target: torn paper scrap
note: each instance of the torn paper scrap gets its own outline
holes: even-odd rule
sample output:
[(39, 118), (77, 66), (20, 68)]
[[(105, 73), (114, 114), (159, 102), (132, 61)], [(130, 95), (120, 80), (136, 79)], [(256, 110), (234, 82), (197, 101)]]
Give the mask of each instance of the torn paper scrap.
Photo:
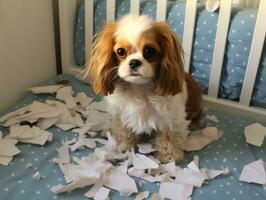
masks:
[(148, 191), (144, 191), (146, 192), (141, 192), (136, 195), (135, 200), (143, 200), (149, 197), (150, 192)]
[(34, 87), (29, 89), (30, 91), (36, 94), (48, 93), (53, 94), (51, 93), (56, 93), (59, 89), (63, 87), (63, 85), (47, 85), (49, 86), (44, 86)]
[(15, 117), (16, 116), (25, 114), (29, 109), (31, 105), (26, 105), (28, 106), (25, 106), (12, 112), (8, 113), (0, 118), (0, 123), (2, 123), (6, 121), (11, 118)]
[(148, 144), (140, 144), (136, 145), (138, 146), (138, 152), (145, 154), (146, 154), (156, 151), (155, 148), (152, 147), (152, 144), (146, 143)]
[(132, 152), (132, 159), (133, 165), (135, 169), (158, 169), (159, 165), (154, 161), (148, 157), (144, 155), (137, 153)]
[(193, 187), (194, 186), (180, 183), (176, 183), (164, 182), (166, 183), (161, 183), (159, 191), (160, 196), (163, 198), (165, 198), (173, 200), (185, 200), (189, 198), (192, 195)]
[(91, 179), (83, 178), (84, 179), (79, 179), (72, 182), (71, 183), (64, 186), (61, 184), (51, 187), (51, 191), (54, 193), (58, 194), (59, 193), (73, 191), (75, 189), (79, 188), (83, 188), (90, 185), (94, 184), (97, 180), (93, 179), (95, 180)]
[(66, 164), (70, 163), (69, 147), (66, 145), (64, 143), (62, 147), (61, 145), (61, 147), (57, 149), (58, 154), (58, 158), (54, 158), (53, 161), (54, 162), (60, 164)]
[(263, 143), (264, 139), (266, 135), (266, 127), (265, 127), (258, 123), (255, 123), (250, 125), (246, 127), (245, 126), (244, 135), (245, 133), (246, 142), (253, 145), (258, 146), (260, 147)]
[(79, 137), (77, 142), (70, 147), (71, 149), (71, 151), (75, 151), (75, 150), (84, 148), (85, 146), (89, 148), (94, 149), (96, 147), (96, 143), (94, 139), (90, 138)]
[(106, 103), (103, 99), (103, 101), (97, 102), (92, 102), (90, 105), (90, 107), (96, 110), (103, 111), (103, 112), (107, 112), (107, 108)]
[(38, 171), (36, 172), (32, 175), (33, 179), (38, 180), (40, 180), (44, 178), (44, 176), (41, 176), (40, 172)]
[(85, 125), (86, 124), (91, 124), (91, 130), (94, 131), (100, 131), (109, 129), (111, 126), (111, 118), (109, 114), (100, 112), (101, 111), (93, 110), (92, 110), (87, 118)]
[(30, 126), (26, 125), (22, 126), (11, 126), (10, 129), (10, 133), (9, 137), (15, 139), (31, 139), (35, 137), (35, 135), (33, 131)]
[(75, 98), (76, 102), (79, 103), (80, 103), (80, 105), (84, 108), (88, 106), (93, 100), (92, 98), (87, 96), (84, 92), (79, 92)]
[(18, 141), (13, 139), (2, 139), (2, 133), (0, 130), (0, 164), (6, 166), (10, 163), (13, 158), (13, 156), (19, 154), (21, 151), (14, 145), (16, 145)]
[(137, 193), (138, 191), (135, 181), (130, 176), (116, 172), (115, 170), (111, 170), (107, 176), (105, 180), (104, 185), (117, 191), (120, 192), (120, 195), (125, 196), (129, 196), (133, 193)]
[(222, 136), (222, 133), (218, 131), (216, 127), (208, 127), (202, 130), (193, 132), (188, 136), (186, 140), (182, 145), (181, 147), (186, 151), (196, 151), (201, 149), (207, 145), (218, 139)]
[(0, 165), (7, 166), (8, 166), (11, 161), (12, 161), (13, 157), (14, 156), (1, 156), (0, 154)]
[(90, 190), (84, 194), (85, 196), (89, 198), (93, 198), (103, 185), (103, 179), (100, 178), (100, 180), (90, 188)]
[(207, 117), (206, 118), (211, 121), (217, 123), (219, 123), (219, 121), (215, 115), (207, 115)]
[(21, 122), (26, 121), (32, 122), (42, 118), (46, 118), (59, 117), (61, 113), (61, 111), (52, 106), (46, 104), (41, 102), (35, 101), (28, 107), (27, 112), (22, 115), (18, 115), (8, 119), (4, 124), (6, 126), (10, 126), (14, 124), (17, 124)]
[(200, 169), (202, 174), (204, 174), (206, 180), (213, 179), (220, 175), (225, 175), (229, 173), (229, 169), (227, 168), (226, 168), (222, 170), (215, 170), (203, 168), (204, 169)]
[(249, 164), (245, 165), (241, 173), (239, 180), (242, 181), (250, 183), (255, 183), (265, 185), (266, 183), (266, 168), (265, 170), (266, 163), (261, 159), (258, 160)]
[(1, 139), (0, 137), (0, 156), (13, 156), (19, 154), (21, 151), (14, 145), (16, 145), (18, 141), (17, 140), (9, 139)]
[(27, 130), (31, 131), (31, 134), (34, 135), (32, 138), (26, 138), (20, 137), (16, 139), (20, 140), (18, 141), (24, 143), (29, 143), (39, 145), (43, 145), (47, 142), (52, 140), (52, 133), (41, 129), (38, 127), (34, 126), (31, 128)]
[(96, 193), (94, 197), (94, 200), (108, 200), (109, 192), (110, 194), (110, 189), (109, 189), (105, 187), (101, 187)]
[(58, 99), (65, 102), (68, 108), (71, 109), (72, 109), (77, 106), (76, 101), (72, 95), (73, 95), (73, 91), (71, 86), (65, 86), (67, 87), (60, 88), (57, 92), (56, 99)]
[(42, 129), (47, 129), (51, 127), (55, 124), (57, 123), (57, 121), (61, 118), (59, 117), (54, 117), (50, 118), (43, 118), (39, 119), (38, 123), (37, 124), (38, 127)]

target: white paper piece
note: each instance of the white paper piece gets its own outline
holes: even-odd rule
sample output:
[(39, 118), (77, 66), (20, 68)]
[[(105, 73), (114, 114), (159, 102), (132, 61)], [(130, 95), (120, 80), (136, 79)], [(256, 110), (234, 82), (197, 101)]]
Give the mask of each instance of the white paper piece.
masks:
[(211, 121), (217, 123), (219, 123), (219, 121), (215, 115), (207, 115), (207, 117), (206, 118)]
[(17, 140), (9, 139), (1, 139), (0, 137), (0, 156), (6, 156), (8, 157), (16, 155), (20, 153), (21, 152), (15, 145), (17, 144)]
[(53, 94), (51, 93), (56, 93), (59, 89), (63, 87), (63, 85), (47, 85), (49, 86), (44, 86), (34, 87), (29, 89), (30, 91), (36, 94), (48, 93)]
[(255, 123), (245, 127), (244, 133), (245, 131), (246, 142), (253, 145), (258, 146), (260, 147), (263, 143), (264, 139), (266, 135), (266, 127), (265, 127), (258, 123)]
[(118, 191), (121, 195), (125, 196), (129, 196), (133, 193), (137, 193), (138, 191), (135, 181), (130, 177), (127, 175), (121, 174), (113, 170), (112, 169), (110, 173), (106, 178), (104, 184), (106, 186), (113, 189)]
[(38, 180), (42, 179), (42, 176), (41, 176), (39, 171), (36, 172), (32, 175), (33, 179)]
[(71, 86), (65, 86), (67, 87), (60, 88), (57, 92), (56, 98), (60, 100), (65, 101), (66, 104), (69, 109), (72, 109), (77, 106), (76, 102), (73, 96), (71, 95), (73, 95), (73, 91)]
[(27, 163), (26, 166), (26, 168), (33, 168), (33, 164), (31, 163)]
[(0, 154), (0, 165), (7, 166), (8, 166), (11, 161), (12, 161), (13, 157), (14, 156), (1, 156)]
[(12, 112), (8, 113), (0, 118), (0, 123), (2, 123), (8, 120), (9, 119), (10, 119), (16, 116), (22, 115), (28, 111), (31, 105), (26, 105), (28, 106), (25, 106)]
[(176, 174), (176, 178), (175, 180), (176, 182), (190, 185), (198, 187), (201, 187), (205, 179), (205, 177), (201, 172), (200, 170), (194, 170), (190, 168), (184, 168), (186, 169), (178, 170), (177, 170)]
[(176, 183), (164, 182), (166, 183), (161, 183), (159, 191), (160, 196), (163, 198), (167, 198), (173, 200), (185, 200), (189, 198), (192, 195), (193, 187), (192, 185), (188, 185), (180, 183)]
[(58, 194), (59, 193), (71, 191), (78, 188), (83, 188), (90, 185), (94, 184), (97, 180), (86, 179), (84, 178), (85, 179), (80, 179), (76, 180), (69, 184), (64, 186), (60, 184), (55, 186), (51, 187), (51, 191), (54, 193)]
[(107, 112), (107, 108), (106, 103), (103, 99), (103, 101), (97, 102), (92, 102), (90, 105), (91, 108), (95, 109), (100, 111)]
[(87, 117), (86, 124), (91, 124), (91, 130), (96, 131), (100, 131), (105, 130), (110, 128), (111, 124), (111, 118), (109, 114), (100, 112), (95, 110), (93, 110), (89, 113), (91, 114)]
[(49, 128), (53, 126), (59, 119), (59, 117), (53, 117), (51, 118), (39, 119), (37, 126), (42, 129), (44, 129), (44, 130)]
[(138, 146), (138, 152), (145, 154), (146, 154), (156, 151), (155, 148), (152, 147), (152, 144), (146, 143), (148, 144), (140, 144), (136, 145)]
[(264, 185), (265, 183), (266, 185), (266, 168), (265, 170), (266, 163), (261, 159), (258, 160), (249, 164), (245, 165), (241, 173), (239, 180), (242, 181), (250, 183), (255, 183)]
[(85, 124), (80, 128), (73, 129), (72, 132), (79, 133), (77, 134), (84, 135), (86, 133), (87, 133), (91, 130), (92, 126), (92, 125), (90, 122), (89, 124)]
[(4, 125), (7, 126), (11, 126), (11, 125), (19, 123), (25, 121), (33, 122), (41, 118), (48, 118), (57, 117), (61, 114), (60, 110), (59, 110), (52, 106), (40, 102), (34, 101), (29, 107), (27, 111), (27, 113), (25, 113), (22, 115), (18, 115), (8, 119), (5, 123)]
[(132, 152), (132, 159), (133, 165), (135, 169), (158, 169), (159, 165), (154, 161), (148, 157), (144, 155), (136, 153), (136, 154)]
[(97, 183), (93, 185), (89, 191), (84, 194), (85, 196), (89, 198), (93, 198), (103, 185), (103, 181), (101, 178)]
[(3, 134), (2, 133), (0, 130), (0, 164), (6, 166), (10, 163), (13, 158), (13, 156), (19, 154), (21, 151), (14, 145), (16, 145), (18, 141), (13, 139), (2, 139)]
[(212, 142), (218, 139), (222, 136), (222, 133), (218, 131), (216, 127), (208, 127), (204, 129), (190, 134), (182, 145), (181, 148), (187, 151), (196, 151), (201, 149)]
[(23, 143), (29, 143), (39, 145), (44, 145), (47, 141), (51, 141), (52, 133), (51, 133), (47, 131), (45, 131), (35, 126), (34, 126), (29, 130), (31, 130), (34, 136), (33, 138), (28, 138), (30, 139), (24, 138), (18, 138), (19, 141)]
[(61, 147), (57, 149), (58, 154), (58, 158), (53, 159), (54, 162), (61, 164), (66, 164), (70, 163), (69, 147), (66, 145), (65, 145), (61, 146)]
[(94, 199), (95, 200), (107, 200), (110, 192), (110, 190), (104, 187), (101, 187), (97, 193), (95, 194)]
[(150, 193), (149, 191), (144, 191), (146, 192), (140, 192), (140, 193), (136, 195), (135, 200), (142, 200), (148, 198)]
[(200, 169), (202, 174), (204, 174), (206, 180), (207, 179), (213, 179), (220, 175), (225, 175), (229, 173), (229, 169), (227, 168), (223, 169), (225, 170), (218, 170), (204, 169)]
[(84, 92), (79, 92), (75, 98), (76, 102), (82, 104), (80, 105), (84, 108), (90, 104), (93, 100), (92, 98), (87, 96)]
[(11, 126), (10, 129), (10, 133), (9, 137), (15, 139), (31, 139), (35, 137), (35, 135), (30, 126), (26, 125), (24, 126)]
[(77, 142), (69, 148), (71, 148), (71, 151), (75, 151), (75, 150), (83, 148), (85, 146), (89, 148), (94, 149), (96, 147), (96, 143), (94, 139), (89, 138), (79, 137)]

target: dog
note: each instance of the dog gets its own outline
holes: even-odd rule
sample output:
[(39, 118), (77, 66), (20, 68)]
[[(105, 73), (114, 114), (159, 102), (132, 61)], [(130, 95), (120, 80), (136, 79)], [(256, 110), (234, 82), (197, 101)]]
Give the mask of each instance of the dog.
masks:
[(184, 138), (188, 135), (190, 128), (201, 124), (203, 111), (201, 89), (188, 73), (184, 72), (184, 53), (180, 42), (177, 36), (166, 22), (155, 22), (147, 16), (126, 15), (116, 22), (110, 22), (105, 25), (102, 30), (96, 37), (92, 46), (92, 51), (89, 64), (87, 70), (93, 88), (96, 94), (104, 96), (108, 104), (108, 109), (112, 117), (112, 125), (111, 130), (117, 143), (118, 151), (123, 152), (135, 148), (138, 143), (141, 143), (143, 135), (148, 134), (154, 134), (155, 136), (152, 142), (155, 146), (156, 150), (155, 157), (163, 163), (171, 161), (178, 163), (183, 159), (184, 155), (181, 145)]

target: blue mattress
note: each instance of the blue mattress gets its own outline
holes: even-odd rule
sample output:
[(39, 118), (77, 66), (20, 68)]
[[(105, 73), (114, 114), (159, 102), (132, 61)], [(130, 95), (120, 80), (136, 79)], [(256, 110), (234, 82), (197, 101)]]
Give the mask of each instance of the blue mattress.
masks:
[[(257, 9), (251, 9), (233, 8), (231, 17), (231, 21), (226, 48), (219, 93), (220, 97), (237, 101), (239, 100), (247, 64), (252, 38), (256, 19)], [(210, 13), (206, 11), (204, 6), (199, 5), (197, 11), (196, 31), (194, 37), (190, 71), (193, 76), (200, 84), (204, 93), (208, 92), (209, 81), (212, 64), (213, 53), (216, 33), (216, 26), (218, 19), (218, 12)], [(167, 16), (167, 21), (171, 24), (172, 28), (182, 40), (184, 24), (185, 6), (185, 1), (180, 1), (168, 1)], [(79, 66), (83, 66), (85, 62), (85, 49), (84, 23), (85, 9), (83, 4), (78, 11), (76, 28), (74, 53), (76, 61)], [(266, 107), (266, 53), (266, 45), (264, 45), (264, 50), (260, 64), (259, 71), (251, 103), (257, 106)], [(106, 0), (95, 0), (94, 25), (94, 33), (98, 32), (105, 23), (106, 13)], [(156, 11), (156, 0), (141, 0), (140, 13), (148, 15), (155, 19)], [(116, 19), (128, 13), (130, 6), (130, 0), (118, 0), (116, 4)]]
[[(228, 167), (230, 171), (229, 174), (210, 181), (210, 184), (194, 190), (192, 200), (205, 200), (209, 199), (224, 200), (259, 200), (266, 199), (266, 193), (261, 185), (251, 184), (238, 181), (243, 166), (258, 159), (266, 160), (266, 144), (259, 148), (245, 143), (243, 128), (254, 122), (249, 120), (226, 114), (212, 111), (208, 111), (208, 114), (215, 114), (220, 121), (217, 127), (224, 132), (224, 136), (218, 140), (199, 151), (195, 152), (186, 153), (182, 166), (186, 166), (193, 158), (194, 154), (200, 156), (200, 166), (209, 168), (218, 169)], [(57, 156), (56, 148), (62, 146), (61, 141), (75, 137), (73, 132), (69, 131), (63, 131), (54, 127), (47, 129), (52, 132), (54, 136), (53, 141), (42, 147), (26, 144), (18, 144), (17, 146), (21, 151), (20, 155), (15, 156), (10, 166), (6, 167), (0, 165), (0, 200), (24, 200), (29, 199), (44, 200), (61, 199), (59, 200), (70, 199), (87, 199), (82, 195), (89, 190), (89, 186), (83, 189), (76, 190), (70, 193), (55, 195), (50, 191), (51, 186), (59, 184), (65, 184), (63, 175), (57, 165), (48, 161)], [(56, 80), (67, 79), (75, 92), (83, 91), (89, 96), (99, 99), (101, 97), (96, 97), (89, 86), (75, 79), (71, 76), (66, 75), (53, 78), (40, 85), (56, 84)], [(31, 103), (35, 100), (42, 101), (49, 99), (55, 99), (54, 95), (37, 95), (29, 93), (26, 97), (8, 110), (11, 111)], [(140, 191), (149, 190), (151, 193), (158, 192), (158, 185), (145, 182), (143, 188), (139, 188)], [(120, 197), (117, 192), (111, 190), (111, 199), (134, 199), (134, 196), (127, 198)], [(71, 154), (80, 157), (88, 154), (87, 150), (79, 150)], [(38, 170), (44, 179), (37, 181), (32, 178), (32, 175)], [(2, 127), (0, 127), (4, 134), (7, 134), (8, 130)], [(33, 168), (26, 168), (27, 163), (32, 163)], [(209, 121), (207, 125), (217, 126)], [(135, 179), (137, 183), (140, 179)]]

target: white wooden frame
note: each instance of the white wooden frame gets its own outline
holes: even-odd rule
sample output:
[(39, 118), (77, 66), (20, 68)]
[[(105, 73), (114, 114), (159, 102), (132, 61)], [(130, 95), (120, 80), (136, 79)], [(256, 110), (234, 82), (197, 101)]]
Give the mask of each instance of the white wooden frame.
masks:
[[(235, 102), (228, 100), (218, 98), (218, 93), (222, 68), (224, 54), (231, 14), (232, 0), (221, 0), (221, 4), (218, 21), (211, 73), (210, 78), (208, 95), (203, 96), (207, 106), (207, 107), (232, 113), (238, 115), (245, 116), (260, 121), (266, 122), (266, 109), (250, 106), (251, 99), (258, 68), (266, 31), (266, 23), (263, 22), (266, 18), (266, 0), (260, 0), (257, 18), (249, 57), (247, 67), (246, 73), (239, 102)], [(61, 46), (63, 73), (70, 73), (72, 68), (79, 69), (75, 64), (73, 53), (73, 40), (76, 9), (76, 0), (59, 0), (60, 24)], [(190, 64), (196, 15), (197, 7), (197, 0), (187, 0), (184, 27), (183, 41), (182, 42), (185, 53), (185, 69), (188, 73)], [(86, 46), (86, 54), (90, 55), (90, 47), (93, 37), (93, 9), (94, 5), (93, 0), (85, 0), (86, 11), (85, 12), (86, 20), (85, 18)], [(164, 21), (166, 17), (167, 7), (167, 0), (157, 0), (157, 8), (156, 19), (158, 21)], [(112, 21), (115, 17), (115, 0), (107, 0), (107, 8), (106, 21)], [(140, 6), (140, 0), (130, 0), (130, 12), (137, 15), (139, 14)]]

